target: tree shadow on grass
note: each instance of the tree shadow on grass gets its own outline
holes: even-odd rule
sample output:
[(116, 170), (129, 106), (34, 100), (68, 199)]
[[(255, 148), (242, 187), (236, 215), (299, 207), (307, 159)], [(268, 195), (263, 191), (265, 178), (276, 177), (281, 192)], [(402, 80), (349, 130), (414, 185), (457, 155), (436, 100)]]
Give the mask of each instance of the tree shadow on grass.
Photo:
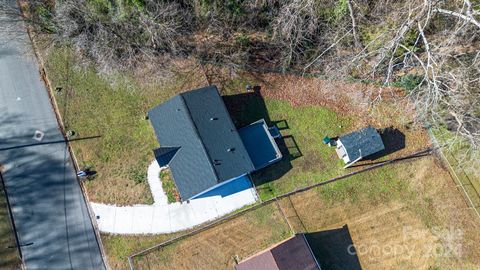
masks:
[[(46, 265), (59, 269), (70, 268), (76, 268), (81, 265), (85, 269), (102, 269), (102, 258), (84, 198), (65, 143), (57, 143), (63, 139), (55, 120), (43, 122), (45, 137), (42, 142), (56, 142), (51, 144), (45, 143), (36, 143), (32, 137), (34, 130), (29, 127), (41, 124), (26, 122), (12, 114), (0, 119), (0, 149), (0, 163), (6, 165), (2, 173), (10, 204), (22, 254), (28, 268), (40, 268)], [(15, 242), (14, 248), (18, 247)]]

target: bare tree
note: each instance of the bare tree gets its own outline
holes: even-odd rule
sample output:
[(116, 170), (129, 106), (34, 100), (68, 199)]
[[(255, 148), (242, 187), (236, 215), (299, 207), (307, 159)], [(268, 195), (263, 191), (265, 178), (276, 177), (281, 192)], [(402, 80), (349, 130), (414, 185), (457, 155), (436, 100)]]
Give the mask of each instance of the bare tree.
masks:
[[(167, 1), (145, 0), (143, 6), (122, 6), (123, 1), (110, 1), (64, 0), (57, 2), (54, 8), (50, 5), (42, 16), (33, 17), (40, 23), (43, 16), (47, 18), (43, 23), (59, 41), (71, 44), (81, 53), (94, 61), (100, 70), (130, 69), (149, 61), (163, 62), (158, 58), (192, 57), (202, 64), (233, 69), (284, 70), (288, 69), (324, 75), (335, 78), (351, 77), (372, 80), (386, 84), (402, 84), (408, 89), (408, 97), (416, 103), (419, 118), (438, 127), (445, 126), (470, 146), (470, 152), (478, 152), (480, 144), (479, 80), (480, 12), (479, 4), (470, 0), (397, 0), (376, 1), (360, 0), (250, 0), (229, 2), (214, 0), (206, 2), (192, 1)], [(372, 104), (382, 99), (383, 92), (373, 99)], [(43, 0), (31, 0), (32, 6), (41, 4)], [(104, 7), (93, 3), (107, 3)]]
[(274, 37), (284, 48), (283, 58), (284, 66), (290, 66), (295, 59), (301, 53), (305, 50), (305, 43), (309, 43), (313, 40), (313, 36), (318, 33), (320, 26), (319, 13), (317, 8), (317, 4), (315, 0), (293, 0), (281, 7), (279, 14), (274, 23)]
[[(402, 77), (411, 80), (412, 88), (408, 95), (415, 103), (420, 118), (437, 127), (445, 126), (455, 134), (454, 138), (468, 142), (469, 149), (464, 153), (469, 153), (471, 160), (479, 160), (480, 132), (480, 91), (478, 87), (480, 75), (480, 42), (479, 7), (474, 5), (468, 0), (443, 1), (427, 0), (407, 0), (398, 2), (378, 3), (372, 6), (371, 2), (358, 1), (357, 13), (353, 14), (352, 1), (348, 1), (352, 28), (349, 30), (338, 28), (336, 37), (327, 41), (331, 44), (324, 50), (320, 50), (313, 61), (305, 64), (305, 71), (325, 70), (325, 66), (336, 67), (332, 73), (338, 76), (351, 74), (352, 70), (356, 70), (359, 78), (381, 80), (388, 85)], [(360, 27), (380, 30), (369, 40), (363, 40), (364, 44), (356, 51), (342, 55), (335, 47), (342, 46), (342, 40), (351, 35), (355, 41), (360, 38), (355, 30), (360, 22)], [(368, 10), (368, 19), (360, 13)], [(382, 99), (380, 94), (376, 100)]]
[(76, 48), (94, 59), (97, 64), (102, 70), (107, 71), (114, 69), (128, 69), (138, 64), (138, 59), (150, 58), (165, 53), (176, 55), (182, 52), (183, 46), (179, 42), (179, 38), (188, 28), (185, 15), (179, 5), (173, 2), (167, 3), (160, 1), (147, 0), (142, 10), (133, 7), (127, 12), (116, 6), (109, 7), (107, 11), (91, 11), (92, 7), (88, 1), (81, 1), (66, 0), (56, 7), (55, 20), (58, 30), (57, 37), (62, 40), (73, 43)]

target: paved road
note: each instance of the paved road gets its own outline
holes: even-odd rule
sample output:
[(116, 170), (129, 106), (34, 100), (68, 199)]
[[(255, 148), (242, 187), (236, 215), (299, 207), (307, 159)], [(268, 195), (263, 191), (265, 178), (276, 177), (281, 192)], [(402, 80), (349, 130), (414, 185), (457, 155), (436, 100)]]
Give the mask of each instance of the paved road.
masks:
[[(41, 142), (57, 141), (63, 139), (44, 85), (40, 79), (37, 63), (32, 53), (32, 48), (25, 31), (23, 23), (13, 16), (0, 12), (0, 163), (4, 164), (5, 170), (3, 175), (9, 195), (20, 243), (27, 269), (82, 269), (105, 269), (93, 228), (80, 187), (76, 179), (75, 171), (67, 152), (65, 143), (48, 144), (10, 149), (13, 147)], [(0, 4), (5, 2), (14, 7), (17, 2), (10, 0), (0, 0)], [(36, 131), (41, 131), (35, 140), (34, 136)]]

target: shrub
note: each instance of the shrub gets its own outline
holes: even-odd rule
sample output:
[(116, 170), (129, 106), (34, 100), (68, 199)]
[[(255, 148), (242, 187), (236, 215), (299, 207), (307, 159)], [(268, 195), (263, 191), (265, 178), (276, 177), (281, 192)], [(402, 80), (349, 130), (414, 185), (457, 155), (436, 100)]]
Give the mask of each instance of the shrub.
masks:
[(393, 86), (403, 88), (410, 91), (415, 89), (416, 88), (422, 83), (423, 79), (423, 77), (416, 75), (411, 74), (407, 74), (407, 75), (401, 77), (396, 80), (393, 84)]

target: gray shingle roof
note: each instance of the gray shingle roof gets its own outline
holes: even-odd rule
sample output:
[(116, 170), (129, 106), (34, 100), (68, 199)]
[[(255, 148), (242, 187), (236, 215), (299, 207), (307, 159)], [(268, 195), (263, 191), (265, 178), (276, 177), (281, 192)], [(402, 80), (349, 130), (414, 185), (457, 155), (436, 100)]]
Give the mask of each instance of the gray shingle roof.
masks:
[[(168, 164), (181, 197), (185, 200), (222, 182), (255, 170), (252, 163), (219, 93), (215, 86), (209, 86), (177, 95), (166, 102), (154, 108), (147, 113), (152, 124), (161, 147), (180, 147)], [(157, 148), (156, 153), (164, 153)], [(158, 162), (164, 162), (164, 158)]]
[(168, 165), (175, 155), (180, 148), (181, 147), (161, 147), (159, 148), (154, 150), (154, 154), (158, 163), (160, 166), (161, 167)]
[(348, 134), (340, 137), (339, 139), (343, 144), (351, 162), (360, 157), (360, 151), (362, 157), (366, 157), (385, 149), (382, 139), (378, 132), (373, 127), (369, 126), (369, 127)]

